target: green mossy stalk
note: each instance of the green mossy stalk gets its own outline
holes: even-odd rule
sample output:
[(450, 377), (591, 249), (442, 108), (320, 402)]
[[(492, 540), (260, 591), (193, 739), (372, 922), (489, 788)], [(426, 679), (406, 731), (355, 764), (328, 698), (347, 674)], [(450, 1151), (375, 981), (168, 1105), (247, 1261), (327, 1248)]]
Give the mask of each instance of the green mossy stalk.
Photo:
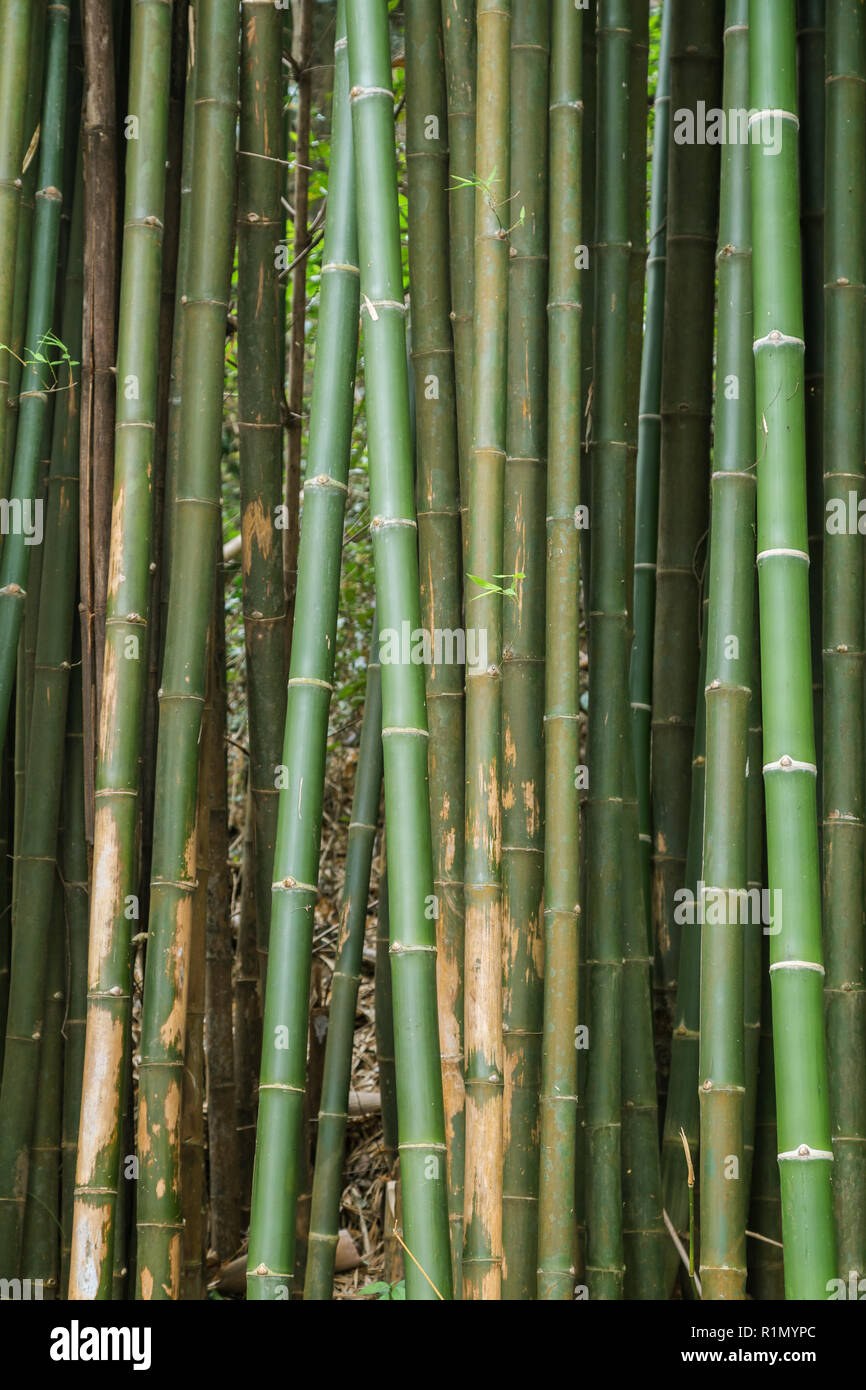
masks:
[(34, 8), (33, 0), (4, 0), (0, 16), (3, 38), (0, 54), (0, 407), (0, 480), (8, 479), (9, 471), (6, 465), (7, 399), (9, 395), (9, 375), (13, 359), (8, 349), (13, 339), (13, 316), (22, 162), (30, 135), (25, 126), (30, 61), (31, 21)]

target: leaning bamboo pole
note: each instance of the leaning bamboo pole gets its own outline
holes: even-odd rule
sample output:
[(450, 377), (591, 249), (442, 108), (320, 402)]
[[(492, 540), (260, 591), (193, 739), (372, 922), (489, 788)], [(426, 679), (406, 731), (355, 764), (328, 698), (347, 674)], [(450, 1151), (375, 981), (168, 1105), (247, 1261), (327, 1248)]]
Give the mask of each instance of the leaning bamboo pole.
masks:
[(283, 293), (275, 263), (275, 246), (282, 233), (280, 138), (282, 13), (268, 0), (244, 0), (242, 7), (241, 100), (237, 231), (238, 249), (238, 390), (243, 599), (250, 753), (250, 781), (255, 830), (256, 926), (261, 973), (264, 982), (267, 958), (278, 797), (274, 769), (279, 764), (285, 714), (286, 609), (281, 534), (272, 524), (282, 497), (282, 432), (281, 413), (283, 349), (280, 339), (280, 298)]
[(247, 1279), (247, 1298), (262, 1300), (283, 1298), (294, 1277), (296, 1220), (305, 1087), (313, 913), (316, 900), (328, 723), (335, 660), (342, 539), (350, 452), (357, 345), (358, 276), (355, 189), (344, 14), (342, 5), (338, 18), (329, 215), (326, 228), (317, 363), (314, 375), (304, 512), (282, 761), (287, 775), (279, 797), (272, 908)]
[(317, 1137), (304, 1294), (305, 1301), (331, 1299), (339, 1231), (339, 1217), (358, 990), (360, 984), (372, 860), (382, 788), (381, 684), (377, 635), (374, 631), (371, 655), (367, 670), (364, 709), (346, 851), (345, 879), (340, 912), (340, 943), (332, 981)]
[[(18, 925), (16, 893), (20, 870), (13, 891), (13, 937), (6, 1039), (0, 1095), (0, 1268), (13, 1274), (17, 1263), (25, 1196), (21, 1175), (26, 1163), (35, 1103), (35, 1079), (38, 1067), (38, 1021), (42, 1006), (46, 960), (45, 941), (51, 907), (62, 757), (48, 758), (38, 777), (28, 779), (31, 794), (22, 796), (15, 853), (26, 859), (31, 884), (39, 883), (39, 902), (25, 904), (30, 917)], [(35, 220), (33, 270), (26, 339), (31, 363), (22, 373), (21, 417), (12, 486), (13, 500), (42, 503), (38, 477), (53, 371), (40, 363), (43, 336), (52, 327), (61, 202), (59, 185), (63, 154), (69, 19), (68, 5), (57, 4), (48, 15), (46, 77), (41, 130), (38, 208)], [(0, 626), (0, 747), (5, 739), (31, 548), (21, 523), (5, 539), (0, 570)], [(48, 615), (42, 638), (42, 660), (53, 668), (40, 683), (40, 719), (47, 719), (49, 728), (39, 734), (54, 737), (58, 720), (50, 706), (52, 676), (57, 675), (55, 698), (63, 696), (59, 717), (61, 751), (65, 722), (65, 689), (68, 682), (68, 650), (57, 659), (66, 639), (62, 598), (57, 612)], [(52, 516), (46, 518), (45, 535), (63, 539), (50, 558), (48, 593), (55, 599), (72, 589), (76, 551), (68, 551), (68, 527), (61, 529), (60, 488), (52, 493)]]
[(859, 152), (866, 123), (866, 12), (851, 0), (828, 0), (826, 14), (826, 211), (824, 247), (825, 379), (824, 424), (823, 661), (823, 905), (826, 966), (825, 993), (830, 1112), (834, 1156), (833, 1185), (839, 1276), (866, 1275), (866, 940), (864, 936), (864, 718), (864, 577), (863, 538), (848, 516), (852, 497), (860, 504), (866, 490), (863, 387), (866, 364), (866, 184)]
[(785, 1285), (787, 1298), (826, 1298), (836, 1267), (831, 1188), (831, 1146), (824, 1033), (820, 887), (809, 634), (801, 268), (797, 194), (798, 137), (794, 0), (750, 0), (751, 61), (750, 126), (763, 139), (775, 133), (780, 147), (773, 156), (757, 155), (751, 160), (758, 474), (758, 563), (761, 627), (761, 662), (769, 889), (781, 891), (784, 915), (782, 930), (770, 938), (779, 1155), (785, 1259)]
[[(62, 180), (68, 49), (69, 6), (61, 1), (49, 13), (46, 32), (45, 79), (40, 126), (38, 187), (33, 227), (32, 267), (24, 355), (26, 366), (22, 368), (18, 431), (10, 491), (10, 506), (25, 509), (38, 498), (39, 463), (50, 392), (53, 385), (53, 370), (45, 364), (44, 338), (53, 328), (58, 245), (62, 202)], [(0, 567), (0, 747), (5, 743), (15, 671), (18, 638), (23, 619), (30, 548), (21, 524), (5, 536)]]
[[(423, 670), (410, 659), (382, 663), (384, 778), (390, 861), (391, 946), (400, 1154), (405, 1241), (414, 1258), (406, 1263), (406, 1293), (411, 1300), (452, 1297), (444, 1120), (438, 1034), (432, 844), (427, 779), (427, 730)], [(421, 630), (409, 400), (387, 6), (379, 0), (358, 0), (347, 8), (349, 61), (355, 153), (371, 492), (370, 503), (380, 635)]]
[(0, 61), (0, 481), (8, 478), (10, 470), (6, 466), (6, 438), (10, 371), (13, 359), (9, 348), (12, 344), (19, 211), (22, 185), (21, 181), (22, 163), (30, 133), (25, 126), (29, 75), (32, 18), (37, 9), (30, 0), (4, 0), (0, 18), (4, 39)]
[(232, 0), (200, 0), (196, 13), (196, 78), (189, 258), (185, 286), (180, 444), (174, 508), (175, 536), (184, 540), (173, 547), (160, 707), (148, 948), (144, 984), (138, 1114), (137, 1293), (143, 1299), (177, 1297), (179, 1291), (181, 1215), (178, 1186), (180, 1163), (180, 1087), (183, 1071), (190, 916), (195, 874), (194, 824), (198, 773), (198, 750), (218, 533), (225, 324), (231, 262), (237, 83), (238, 13)]
[[(462, 624), (462, 562), (455, 343), (452, 339), (448, 185), (448, 128), (439, 0), (409, 0), (406, 11), (408, 221), (413, 373), (416, 416), (416, 485), (422, 614), (433, 661), (425, 668), (430, 737), (428, 758), (434, 861), (434, 888), (437, 899), (437, 987), (449, 1181), (449, 1208), (455, 1288), (459, 1286), (463, 1231), (464, 1180), (463, 978), (464, 924), (463, 881), (464, 800), (464, 672), (458, 645)], [(472, 629), (464, 635), (464, 659), (469, 662), (476, 653), (465, 648)]]
[(548, 300), (548, 430), (546, 608), (548, 650), (558, 647), (561, 655), (545, 665), (545, 754), (544, 969), (542, 1075), (540, 1102), (538, 1252), (537, 1298), (571, 1300), (575, 1278), (575, 1175), (577, 1075), (579, 884), (578, 858), (579, 804), (576, 769), (579, 763), (579, 533), (576, 522), (579, 493), (578, 469), (580, 450), (581, 278), (574, 249), (581, 236), (582, 16), (568, 0), (555, 0), (552, 12), (550, 96), (550, 274)]
[(501, 800), (502, 804), (503, 1138), (503, 1242), (502, 1297), (513, 1300), (534, 1296), (537, 1281), (538, 1135), (543, 1019), (542, 981), (544, 857), (544, 774), (543, 729), (545, 662), (545, 569), (548, 222), (548, 141), (550, 21), (549, 6), (514, 0), (511, 31), (511, 103), (520, 118), (511, 122), (509, 229), (507, 399), (502, 572), (525, 577), (513, 581), (515, 595), (503, 601)]
[[(156, 431), (159, 317), (172, 8), (162, 0), (137, 0), (133, 10), (129, 106), (140, 117), (139, 139), (126, 141), (126, 189), (119, 326), (118, 389), (115, 430), (114, 494), (105, 632), (105, 668), (102, 679), (103, 707), (98, 736), (86, 1041), (69, 1297), (110, 1298), (113, 1257), (114, 1211), (120, 1164), (120, 1118), (124, 1101), (131, 997), (130, 940), (137, 919), (139, 806), (143, 708), (147, 677), (147, 631), (151, 589), (152, 471)], [(85, 704), (90, 698), (89, 684), (85, 684)]]
[[(755, 473), (754, 468), (754, 367), (752, 357), (749, 149), (743, 141), (729, 140), (722, 152), (719, 219), (717, 365), (715, 407), (706, 675), (706, 760), (700, 1008), (700, 1202), (702, 1298), (745, 1299), (747, 1194), (744, 1146), (745, 1050), (745, 952), (744, 893), (747, 888), (747, 781), (751, 671), (753, 654)], [(749, 40), (747, 0), (727, 0), (724, 42), (723, 109), (730, 111), (748, 108)]]

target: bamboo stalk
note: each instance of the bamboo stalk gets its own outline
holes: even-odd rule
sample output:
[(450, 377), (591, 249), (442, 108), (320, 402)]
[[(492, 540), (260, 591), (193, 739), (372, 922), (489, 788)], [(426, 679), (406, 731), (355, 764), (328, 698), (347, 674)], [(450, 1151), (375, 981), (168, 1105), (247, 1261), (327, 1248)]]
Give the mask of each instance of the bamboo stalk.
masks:
[[(444, 1118), (438, 1032), (432, 846), (427, 779), (427, 730), (423, 671), (412, 662), (385, 662), (382, 647), (384, 774), (390, 862), (391, 947), (399, 1133), (405, 1241), (412, 1256), (405, 1267), (408, 1299), (450, 1299), (452, 1292)], [(418, 631), (421, 624), (405, 331), (387, 7), (378, 0), (361, 0), (347, 8), (349, 62), (356, 174), (371, 492), (370, 501), (380, 638), (387, 632)]]
[(87, 835), (93, 841), (95, 816), (95, 772), (103, 676), (107, 595), (109, 579), (116, 384), (114, 372), (118, 345), (115, 329), (118, 248), (117, 221), (119, 211), (115, 42), (112, 0), (89, 0), (82, 8), (85, 79), (83, 154), (87, 207), (85, 223), (85, 290), (82, 361), (82, 407), (81, 448), (83, 461), (80, 529), (81, 561), (82, 666), (85, 690), (84, 719)]
[(232, 247), (232, 196), (235, 174), (238, 14), (231, 0), (201, 0), (196, 11), (197, 60), (189, 250), (185, 287), (180, 445), (174, 506), (175, 532), (184, 542), (173, 547), (160, 709), (147, 960), (143, 1000), (137, 1139), (139, 1163), (138, 1203), (137, 1292), (143, 1300), (178, 1296), (181, 1269), (180, 1146), (180, 1094), (185, 1044), (190, 918), (195, 871), (194, 825), (198, 772), (198, 749), (205, 684), (208, 628), (214, 592), (214, 568), (218, 536), (225, 323)]
[[(61, 1), (50, 10), (46, 36), (45, 82), (40, 129), (38, 189), (34, 219), (31, 285), (28, 306), (24, 357), (27, 364), (22, 373), (16, 452), (9, 499), (12, 507), (31, 507), (38, 498), (39, 462), (54, 373), (44, 362), (43, 337), (53, 328), (57, 258), (62, 197), (60, 188), (66, 103), (69, 7)], [(18, 637), (22, 626), (30, 548), (21, 524), (5, 538), (0, 566), (0, 747), (5, 742), (14, 677)]]
[(545, 764), (544, 999), (540, 1123), (537, 1297), (543, 1299), (571, 1300), (575, 1278), (575, 1173), (577, 1077), (579, 886), (579, 801), (576, 770), (579, 762), (579, 534), (576, 523), (580, 479), (573, 461), (580, 456), (581, 298), (582, 282), (574, 251), (581, 238), (582, 32), (584, 17), (568, 0), (556, 0), (552, 10), (550, 100), (550, 235), (547, 521), (546, 603), (548, 651), (558, 645), (560, 656), (545, 665)]
[[(464, 676), (460, 659), (462, 565), (457, 395), (450, 309), (453, 277), (449, 278), (448, 127), (439, 0), (410, 0), (406, 13), (406, 57), (409, 254), (416, 431), (417, 504), (422, 613), (433, 659), (425, 671), (430, 736), (428, 761), (437, 917), (437, 984), (443, 1092), (445, 1110), (450, 1224), (455, 1287), (459, 1287), (463, 1237), (465, 1115), (463, 1067), (464, 842)], [(473, 656), (467, 642), (476, 634), (463, 630), (465, 663)]]
[(329, 210), (323, 264), (323, 290), (319, 312), (318, 369), (314, 375), (303, 538), (300, 552), (283, 754), (286, 775), (280, 793), (274, 866), (268, 989), (266, 995), (247, 1283), (248, 1299), (285, 1299), (294, 1277), (297, 1202), (299, 1196), (313, 920), (317, 889), (328, 722), (335, 658), (342, 537), (349, 464), (357, 345), (358, 276), (353, 164), (344, 21), (341, 8), (336, 51), (335, 103)]
[[(501, 722), (502, 598), (496, 591), (477, 590), (470, 581), (465, 606), (479, 632), (486, 633), (487, 665), (466, 672), (465, 973), (464, 1025), (466, 1133), (464, 1209), (463, 1298), (495, 1299), (500, 1296), (502, 1251), (502, 1152), (504, 1064), (502, 1035)], [(476, 170), (475, 235), (474, 365), (471, 450), (468, 481), (467, 573), (494, 584), (503, 567), (502, 519), (506, 433), (507, 240), (502, 231), (509, 209), (509, 52), (512, 5), (481, 1), (477, 5)]]
[[(151, 585), (152, 479), (156, 429), (159, 319), (172, 12), (165, 0), (136, 0), (133, 17), (129, 104), (140, 116), (139, 139), (128, 141), (119, 329), (118, 392), (115, 430), (114, 493), (105, 631), (105, 668), (101, 682), (104, 698), (98, 739), (87, 1017), (79, 1156), (77, 1165), (70, 1298), (110, 1298), (113, 1260), (114, 1213), (120, 1158), (120, 1120), (125, 1096), (130, 1002), (130, 923), (140, 920), (138, 862), (143, 708), (147, 677), (147, 638)], [(91, 699), (89, 676), (84, 672), (85, 707)], [(85, 746), (85, 778), (90, 750)]]
[(475, 192), (472, 183), (475, 172), (475, 116), (476, 59), (475, 0), (441, 0), (442, 36), (447, 96), (450, 247), (451, 308), (459, 456), (459, 489), (464, 549), (468, 538), (466, 517), (468, 468), (472, 441), (472, 402), (474, 295), (474, 240)]
[(864, 709), (864, 573), (862, 537), (847, 519), (852, 497), (859, 503), (866, 492), (864, 410), (863, 393), (866, 356), (864, 281), (866, 277), (866, 187), (857, 151), (866, 125), (866, 19), (862, 6), (843, 0), (829, 0), (826, 15), (826, 216), (824, 246), (825, 378), (824, 426), (823, 661), (823, 917), (826, 960), (825, 1001), (831, 1131), (834, 1157), (833, 1188), (839, 1276), (866, 1274), (866, 940), (864, 936)]
[[(653, 919), (656, 948), (656, 1010), (658, 1043), (666, 1050), (674, 1015), (674, 998), (679, 978), (680, 928), (674, 917), (674, 894), (683, 886), (688, 835), (690, 768), (699, 685), (700, 605), (697, 575), (701, 543), (707, 529), (712, 370), (714, 262), (717, 226), (719, 146), (681, 139), (690, 132), (675, 127), (670, 149), (665, 317), (661, 395), (661, 449), (652, 698)], [(696, 6), (688, 0), (671, 0), (671, 109), (699, 120), (699, 101), (708, 109), (719, 107), (723, 5), (719, 0)]]
[(635, 552), (632, 609), (634, 630), (630, 659), (629, 690), (639, 815), (640, 852), (648, 919), (651, 901), (651, 824), (650, 771), (653, 635), (654, 631), (661, 425), (660, 406), (666, 284), (668, 173), (671, 119), (670, 108), (670, 52), (673, 5), (665, 4), (661, 11), (661, 40), (654, 108), (654, 125), (649, 222), (649, 253), (646, 265), (646, 323), (641, 363), (636, 490)]
[(304, 1293), (305, 1300), (331, 1299), (338, 1239), (341, 1189), (358, 991), (360, 983), (372, 859), (382, 788), (381, 686), (377, 636), (375, 632), (367, 672), (364, 710), (347, 844), (345, 877), (340, 914), (340, 944), (332, 980), (312, 1193), (309, 1240)]
[(767, 110), (781, 139), (778, 154), (751, 160), (758, 470), (758, 565), (761, 624), (765, 788), (770, 891), (781, 891), (784, 915), (782, 930), (770, 938), (778, 1133), (787, 1298), (825, 1298), (836, 1269), (830, 1171), (832, 1165), (823, 1013), (819, 874), (809, 644), (804, 399), (801, 383), (804, 353), (799, 222), (797, 218), (797, 99), (793, 0), (750, 0), (752, 128), (762, 129)]
[(279, 763), (285, 715), (286, 607), (281, 536), (273, 524), (282, 498), (282, 435), (281, 412), (283, 348), (279, 337), (281, 288), (274, 249), (282, 233), (280, 140), (282, 15), (269, 0), (245, 0), (242, 7), (241, 110), (238, 201), (238, 390), (242, 548), (242, 580), (249, 716), (251, 794), (255, 827), (256, 929), (263, 982), (266, 970), (277, 813), (276, 767)]
[(514, 582), (515, 596), (503, 601), (501, 797), (502, 801), (503, 963), (503, 1244), (502, 1297), (513, 1300), (534, 1296), (537, 1282), (538, 1200), (538, 1136), (543, 1016), (542, 982), (544, 857), (544, 769), (543, 734), (545, 659), (545, 558), (548, 227), (547, 223), (550, 7), (514, 0), (511, 31), (511, 102), (521, 119), (511, 121), (510, 198), (503, 213), (509, 230), (508, 297), (508, 369), (502, 571), (526, 576)]
[(8, 349), (12, 343), (19, 209), (21, 198), (21, 166), (30, 134), (25, 125), (30, 64), (31, 20), (36, 7), (28, 0), (4, 0), (0, 21), (4, 38), (0, 60), (0, 410), (0, 480), (4, 481), (3, 496), (10, 470), (6, 465), (7, 400), (9, 396), (9, 375), (13, 358)]
[[(706, 763), (700, 1006), (700, 1197), (702, 1298), (707, 1299), (745, 1299), (747, 1196), (744, 1145), (745, 1048), (744, 1031), (745, 909), (747, 881), (747, 779), (751, 669), (753, 656), (755, 475), (753, 465), (754, 369), (752, 357), (749, 150), (746, 144), (728, 141), (722, 155), (719, 219), (717, 369), (715, 404), (706, 679)], [(749, 41), (747, 0), (727, 0), (725, 17), (723, 107), (727, 111), (749, 108)]]

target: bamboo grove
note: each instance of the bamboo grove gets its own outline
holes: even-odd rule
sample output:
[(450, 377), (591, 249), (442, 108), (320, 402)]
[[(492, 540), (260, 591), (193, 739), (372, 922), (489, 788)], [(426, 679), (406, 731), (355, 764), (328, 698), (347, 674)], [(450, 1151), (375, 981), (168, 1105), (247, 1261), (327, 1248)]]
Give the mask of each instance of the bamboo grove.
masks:
[(44, 1299), (824, 1300), (866, 1280), (866, 269), (866, 8), (851, 0), (0, 0), (0, 1286), (29, 1280)]

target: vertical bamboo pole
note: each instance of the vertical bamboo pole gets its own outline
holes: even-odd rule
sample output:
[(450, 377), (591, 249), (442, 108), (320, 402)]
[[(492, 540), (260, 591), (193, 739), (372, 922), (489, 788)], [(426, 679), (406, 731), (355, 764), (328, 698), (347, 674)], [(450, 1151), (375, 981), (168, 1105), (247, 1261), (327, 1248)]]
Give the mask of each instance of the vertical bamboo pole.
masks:
[(834, 1156), (833, 1188), (839, 1275), (846, 1280), (854, 1270), (859, 1280), (866, 1272), (866, 939), (864, 935), (864, 684), (864, 580), (863, 537), (849, 519), (852, 499), (859, 505), (866, 494), (864, 411), (863, 391), (866, 367), (866, 300), (866, 186), (859, 154), (866, 131), (866, 12), (852, 0), (828, 0), (826, 15), (826, 214), (824, 248), (825, 364), (824, 438), (823, 647), (823, 899), (826, 966), (825, 995), (831, 1130)]
[(178, 1297), (181, 1259), (180, 1158), (180, 1092), (185, 1044), (190, 918), (195, 872), (194, 826), (198, 772), (197, 758), (205, 684), (208, 627), (214, 591), (214, 569), (218, 537), (225, 324), (231, 260), (238, 61), (238, 13), (231, 0), (201, 0), (196, 11), (196, 83), (189, 255), (185, 287), (180, 445), (174, 509), (175, 536), (184, 542), (173, 547), (160, 707), (148, 948), (144, 986), (137, 1136), (139, 1162), (137, 1272), (137, 1295), (144, 1299)]
[[(382, 646), (384, 773), (390, 856), (389, 896), (399, 1134), (405, 1241), (414, 1258), (406, 1262), (406, 1291), (409, 1299), (450, 1299), (452, 1291), (444, 1123), (437, 1015), (432, 843), (427, 785), (427, 730), (423, 672), (411, 659), (385, 662)], [(421, 624), (407, 368), (387, 7), (378, 0), (358, 0), (347, 8), (349, 61), (355, 153), (371, 492), (370, 502), (380, 634), (419, 631)]]
[(474, 370), (471, 450), (468, 481), (467, 614), (486, 639), (487, 665), (466, 672), (465, 993), (464, 1039), (466, 1096), (466, 1132), (463, 1297), (488, 1300), (500, 1297), (502, 1252), (503, 1044), (502, 1040), (501, 715), (502, 603), (500, 593), (476, 587), (472, 578), (495, 585), (503, 569), (502, 521), (506, 432), (508, 218), (511, 0), (477, 0), (476, 169), (475, 244)]
[(794, 0), (750, 0), (752, 130), (765, 140), (775, 131), (780, 145), (776, 154), (756, 153), (751, 162), (758, 472), (758, 564), (761, 622), (765, 787), (770, 891), (781, 891), (784, 918), (781, 931), (770, 937), (779, 1156), (785, 1257), (785, 1284), (787, 1298), (825, 1298), (836, 1267), (831, 1188), (831, 1150), (823, 1008), (815, 754), (812, 717), (806, 508), (801, 265), (797, 196), (798, 137)]
[(582, 30), (585, 17), (567, 0), (555, 0), (552, 10), (550, 97), (550, 276), (548, 300), (548, 439), (546, 596), (547, 648), (559, 655), (545, 664), (545, 768), (544, 997), (540, 1122), (537, 1298), (571, 1300), (575, 1278), (575, 1171), (577, 1080), (579, 881), (578, 861), (579, 805), (576, 768), (579, 762), (579, 532), (576, 525), (579, 500), (581, 321), (582, 279), (575, 250), (581, 239)]
[(349, 465), (357, 346), (358, 273), (355, 186), (343, 8), (338, 19), (330, 200), (323, 268), (323, 285), (305, 493), (305, 525), (298, 565), (298, 580), (282, 761), (285, 772), (279, 803), (273, 875), (272, 925), (265, 1010), (247, 1282), (248, 1298), (260, 1300), (286, 1298), (294, 1276), (296, 1222), (305, 1089), (313, 915), (316, 899), (328, 722), (335, 658), (342, 538)]
[[(711, 531), (706, 676), (706, 763), (700, 1006), (700, 1203), (702, 1296), (706, 1299), (745, 1299), (747, 1194), (744, 1146), (745, 1042), (744, 986), (748, 808), (747, 780), (751, 670), (753, 657), (755, 476), (754, 465), (754, 369), (752, 354), (749, 145), (729, 138), (722, 152), (719, 223), (717, 364), (711, 492)], [(723, 107), (727, 111), (748, 109), (749, 84), (748, 0), (727, 0), (725, 21)]]
[[(120, 1119), (125, 1096), (130, 1006), (130, 937), (138, 918), (138, 856), (140, 769), (143, 706), (147, 677), (147, 637), (151, 584), (152, 475), (156, 428), (158, 358), (157, 343), (161, 280), (172, 7), (163, 0), (136, 0), (133, 16), (129, 104), (139, 123), (139, 139), (126, 141), (126, 198), (122, 266), (112, 524), (105, 632), (105, 670), (102, 678), (103, 710), (98, 737), (87, 1017), (80, 1145), (77, 1164), (70, 1298), (110, 1298), (113, 1257), (114, 1207), (120, 1160)], [(85, 673), (84, 698), (87, 707), (92, 693)], [(85, 779), (89, 749), (85, 738)]]

